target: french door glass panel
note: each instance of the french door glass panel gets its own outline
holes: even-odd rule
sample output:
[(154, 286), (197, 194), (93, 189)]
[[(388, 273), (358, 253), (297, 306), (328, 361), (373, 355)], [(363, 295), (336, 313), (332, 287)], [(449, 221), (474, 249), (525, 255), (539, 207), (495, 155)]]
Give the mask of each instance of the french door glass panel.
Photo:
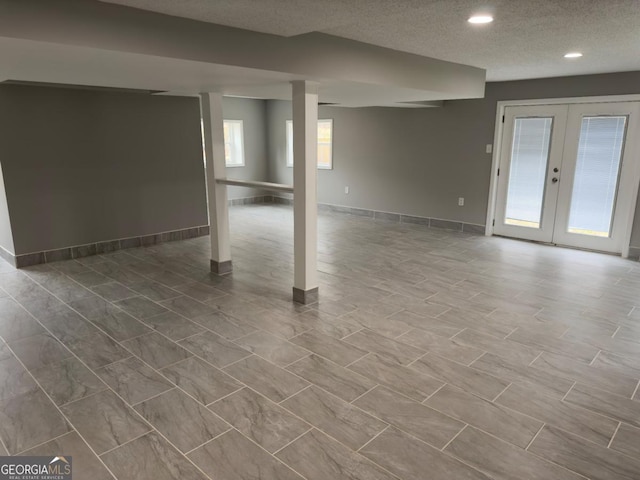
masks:
[(500, 176), (498, 180), (498, 195), (494, 230), (496, 234), (544, 242), (551, 242), (553, 234), (555, 205), (558, 192), (558, 185), (551, 181), (550, 172), (560, 167), (568, 109), (566, 105), (543, 105), (545, 106), (506, 107), (501, 151), (505, 153), (500, 166)]
[(635, 136), (626, 132), (638, 132), (638, 102), (619, 102), (617, 103), (577, 104), (570, 106), (567, 125), (553, 240), (557, 244), (617, 253), (624, 252), (633, 219), (633, 208), (634, 188), (637, 184), (636, 175)]
[(567, 231), (570, 233), (603, 237), (610, 237), (618, 184), (627, 119), (626, 116), (586, 116), (582, 118), (571, 200), (571, 204)]
[(514, 129), (505, 216), (504, 220), (505, 224), (533, 228), (540, 228), (549, 154), (553, 117), (545, 118), (515, 118)]

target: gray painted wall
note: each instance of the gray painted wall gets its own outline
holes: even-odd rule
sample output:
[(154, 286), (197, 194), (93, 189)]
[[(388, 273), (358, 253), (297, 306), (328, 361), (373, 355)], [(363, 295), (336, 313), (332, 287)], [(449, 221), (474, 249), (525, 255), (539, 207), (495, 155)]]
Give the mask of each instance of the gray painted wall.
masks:
[[(319, 118), (334, 118), (334, 170), (318, 172), (318, 202), (466, 222), (484, 225), (488, 200), (492, 156), (485, 153), (485, 145), (493, 142), (497, 101), (508, 100), (630, 94), (640, 94), (640, 72), (623, 73), (509, 82), (487, 83), (485, 99), (447, 101), (442, 108), (411, 110), (377, 108), (351, 109), (320, 107)], [(269, 101), (267, 107), (269, 156), (271, 181), (285, 183), (292, 182), (292, 169), (285, 166), (285, 120), (291, 118), (291, 103), (283, 101)], [(636, 215), (632, 246), (640, 246), (640, 215)], [(465, 207), (457, 207), (457, 197), (465, 197)], [(351, 193), (346, 195), (343, 188), (348, 185)]]
[(199, 119), (199, 106), (197, 98), (159, 96), (131, 93), (119, 93), (19, 86), (0, 86), (0, 154), (13, 230), (16, 254), (20, 254), (174, 230), (207, 224), (204, 175)]
[[(4, 180), (2, 172), (2, 168), (0, 168), (0, 246), (8, 252), (14, 255), (15, 251), (11, 226), (7, 201)], [(0, 157), (0, 163), (2, 158)]]
[[(245, 167), (228, 167), (226, 173), (228, 178), (244, 180), (268, 181), (266, 114), (266, 101), (225, 97), (223, 101), (223, 115), (225, 119), (234, 120), (243, 120)], [(262, 195), (266, 192), (255, 189), (240, 187), (228, 187), (228, 199), (243, 198)]]

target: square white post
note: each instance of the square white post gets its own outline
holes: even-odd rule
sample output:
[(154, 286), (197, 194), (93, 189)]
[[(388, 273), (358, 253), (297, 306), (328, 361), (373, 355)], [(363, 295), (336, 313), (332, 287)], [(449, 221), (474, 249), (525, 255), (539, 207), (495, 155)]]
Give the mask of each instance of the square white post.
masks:
[(294, 216), (294, 274), (293, 301), (303, 304), (312, 303), (318, 300), (317, 251), (317, 152), (318, 84), (306, 81), (293, 81), (292, 86), (293, 114), (293, 136)]
[(224, 128), (222, 102), (223, 96), (219, 93), (200, 93), (200, 99), (201, 115), (203, 120), (203, 124), (206, 170), (206, 182), (211, 248), (211, 255), (210, 264), (211, 272), (221, 275), (232, 272), (232, 265), (230, 249), (229, 223), (227, 189), (226, 185), (216, 184), (216, 178), (226, 178), (226, 172), (224, 142)]

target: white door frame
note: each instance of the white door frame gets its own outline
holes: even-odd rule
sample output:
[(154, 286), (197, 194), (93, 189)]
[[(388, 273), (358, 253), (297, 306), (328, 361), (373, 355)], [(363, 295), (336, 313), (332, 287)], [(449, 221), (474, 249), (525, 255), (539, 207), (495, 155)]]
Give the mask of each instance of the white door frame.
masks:
[[(597, 96), (589, 97), (578, 97), (499, 101), (497, 103), (494, 139), (493, 144), (494, 148), (492, 160), (489, 197), (487, 213), (485, 235), (490, 236), (494, 235), (493, 226), (496, 209), (498, 185), (497, 175), (502, 155), (503, 124), (502, 119), (505, 114), (505, 108), (509, 106), (522, 106), (568, 104), (595, 103), (606, 103), (640, 101), (640, 94), (632, 95)], [(635, 149), (630, 152), (630, 157), (634, 163), (633, 172), (633, 183), (631, 205), (627, 216), (625, 240), (622, 249), (621, 256), (626, 259), (629, 255), (630, 243), (637, 200), (640, 181), (640, 159), (638, 153)], [(628, 135), (640, 135), (640, 132), (629, 131)]]

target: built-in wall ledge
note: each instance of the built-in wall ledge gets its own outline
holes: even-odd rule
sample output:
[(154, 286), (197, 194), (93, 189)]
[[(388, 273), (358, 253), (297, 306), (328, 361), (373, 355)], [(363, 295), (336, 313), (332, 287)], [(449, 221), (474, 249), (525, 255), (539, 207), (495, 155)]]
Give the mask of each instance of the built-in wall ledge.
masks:
[(233, 186), (238, 186), (255, 188), (259, 188), (264, 190), (280, 192), (293, 193), (293, 186), (285, 184), (281, 184), (268, 182), (232, 179), (224, 179), (220, 178), (216, 179), (216, 183), (221, 184)]

